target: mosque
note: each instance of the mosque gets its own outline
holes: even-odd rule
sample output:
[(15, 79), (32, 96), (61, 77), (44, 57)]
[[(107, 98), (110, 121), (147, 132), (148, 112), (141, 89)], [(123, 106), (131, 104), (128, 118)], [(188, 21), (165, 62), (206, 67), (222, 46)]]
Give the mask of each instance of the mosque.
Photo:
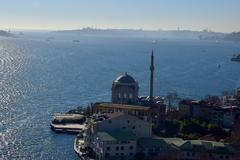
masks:
[(122, 112), (139, 117), (139, 118), (153, 123), (156, 128), (165, 118), (166, 107), (165, 105), (162, 97), (155, 97), (153, 96), (154, 72), (154, 57), (153, 50), (151, 55), (150, 72), (150, 95), (148, 96), (139, 96), (139, 85), (138, 83), (133, 77), (126, 73), (123, 75), (121, 75), (114, 80), (112, 84), (112, 102), (100, 103), (95, 103), (92, 108), (93, 109), (93, 113), (103, 113), (118, 112)]

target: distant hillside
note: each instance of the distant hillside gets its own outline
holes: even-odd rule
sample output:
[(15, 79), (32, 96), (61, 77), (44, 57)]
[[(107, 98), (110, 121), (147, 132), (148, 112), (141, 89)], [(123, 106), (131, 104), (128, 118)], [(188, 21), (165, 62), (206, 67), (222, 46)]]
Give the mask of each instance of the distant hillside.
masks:
[(12, 37), (14, 35), (10, 33), (2, 30), (0, 30), (0, 36), (7, 37)]
[(89, 28), (85, 28), (83, 29), (75, 30), (71, 30), (55, 31), (55, 33), (68, 34), (72, 34), (86, 36), (108, 36), (127, 37), (137, 37), (156, 38), (185, 38), (204, 39), (210, 37), (224, 37), (224, 35), (223, 33), (213, 32), (197, 31), (183, 30), (167, 30), (169, 31), (161, 30), (144, 30), (138, 29), (140, 30), (128, 29), (97, 29)]
[(164, 39), (173, 38), (196, 39), (205, 40), (226, 41), (229, 41), (240, 42), (240, 32), (226, 33), (216, 32), (205, 30), (201, 31), (181, 30), (144, 30), (138, 29), (140, 30), (128, 29), (100, 29), (86, 28), (82, 28), (84, 29), (74, 30), (70, 30), (54, 31), (54, 33), (65, 34), (71, 34), (85, 36), (97, 36), (112, 37), (110, 36), (119, 37), (134, 37), (155, 38), (160, 38)]

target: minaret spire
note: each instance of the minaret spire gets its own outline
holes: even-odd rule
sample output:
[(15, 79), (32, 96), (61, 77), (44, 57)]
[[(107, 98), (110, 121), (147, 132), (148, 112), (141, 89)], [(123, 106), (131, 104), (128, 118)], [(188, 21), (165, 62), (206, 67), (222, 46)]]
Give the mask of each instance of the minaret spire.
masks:
[(151, 72), (150, 75), (150, 102), (152, 105), (153, 99), (153, 85), (154, 71), (154, 58), (153, 49), (152, 51), (151, 57), (150, 72)]

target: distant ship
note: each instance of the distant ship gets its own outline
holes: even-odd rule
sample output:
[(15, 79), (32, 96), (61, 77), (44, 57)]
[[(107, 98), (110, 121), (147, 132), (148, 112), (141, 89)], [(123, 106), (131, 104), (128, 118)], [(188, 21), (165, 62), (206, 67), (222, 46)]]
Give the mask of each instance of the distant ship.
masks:
[(81, 42), (78, 40), (71, 40), (76, 43)]
[(232, 58), (231, 57), (231, 61), (236, 61), (240, 62), (240, 54), (234, 54)]

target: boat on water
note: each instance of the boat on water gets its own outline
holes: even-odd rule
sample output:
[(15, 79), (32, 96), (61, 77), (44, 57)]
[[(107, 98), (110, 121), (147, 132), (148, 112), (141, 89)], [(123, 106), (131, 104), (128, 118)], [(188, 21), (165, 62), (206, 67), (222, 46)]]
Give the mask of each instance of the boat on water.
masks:
[(234, 54), (232, 58), (231, 57), (231, 61), (236, 61), (240, 62), (240, 54)]
[(55, 115), (50, 125), (52, 130), (59, 133), (71, 133), (76, 134), (83, 130), (85, 126), (84, 123), (86, 119), (84, 115), (78, 114), (55, 114)]
[(81, 41), (78, 40), (72, 40), (72, 42), (77, 43)]

